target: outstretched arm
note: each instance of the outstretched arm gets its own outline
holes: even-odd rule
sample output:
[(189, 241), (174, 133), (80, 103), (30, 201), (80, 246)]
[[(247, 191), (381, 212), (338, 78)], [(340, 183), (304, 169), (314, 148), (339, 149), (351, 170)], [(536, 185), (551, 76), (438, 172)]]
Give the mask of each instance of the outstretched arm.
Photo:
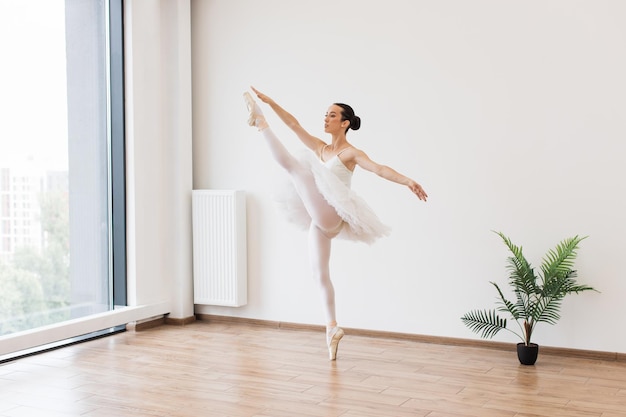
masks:
[(428, 196), (420, 184), (400, 173), (388, 166), (379, 164), (373, 161), (362, 151), (355, 149), (354, 160), (357, 165), (366, 170), (372, 172), (385, 179), (406, 186), (422, 201), (427, 201)]
[(325, 143), (320, 139), (311, 135), (303, 128), (295, 117), (284, 109), (273, 100), (253, 87), (250, 87), (261, 101), (269, 105), (278, 116), (297, 136), (303, 143), (307, 147), (318, 154)]

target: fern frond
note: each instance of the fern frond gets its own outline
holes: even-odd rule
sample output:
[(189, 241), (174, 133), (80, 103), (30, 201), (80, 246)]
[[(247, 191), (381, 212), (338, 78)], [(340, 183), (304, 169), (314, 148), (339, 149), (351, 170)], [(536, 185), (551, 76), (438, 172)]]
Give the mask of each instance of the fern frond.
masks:
[(572, 270), (577, 254), (578, 245), (585, 237), (574, 236), (574, 237), (565, 239), (558, 244), (554, 249), (550, 249), (546, 254), (543, 259), (541, 268), (544, 281), (549, 279), (552, 277), (560, 277), (565, 276), (568, 272)]
[(554, 276), (546, 280), (540, 297), (533, 312), (533, 317), (538, 321), (546, 322), (554, 325), (560, 318), (559, 312), (561, 307), (562, 301), (566, 295), (573, 293), (577, 293), (591, 290), (596, 291), (593, 287), (586, 285), (581, 285), (576, 282), (577, 272), (569, 269), (564, 276)]
[(501, 232), (494, 232), (499, 235), (513, 256), (513, 257), (508, 258), (508, 264), (507, 268), (511, 273), (511, 278), (522, 278), (528, 275), (528, 271), (532, 271), (532, 267), (523, 254), (523, 248), (512, 243), (510, 239)]
[(480, 333), (481, 338), (491, 338), (501, 330), (506, 329), (507, 324), (507, 320), (499, 317), (495, 310), (472, 310), (460, 318), (466, 326), (475, 333)]
[(496, 289), (500, 298), (498, 302), (499, 306), (498, 311), (503, 312), (508, 312), (517, 321), (522, 315), (523, 311), (523, 306), (518, 303), (514, 304), (506, 298), (498, 285), (494, 282), (490, 282)]
[(501, 232), (494, 232), (499, 235), (513, 256), (507, 258), (507, 269), (510, 273), (509, 278), (509, 282), (512, 287), (526, 294), (533, 294), (538, 292), (537, 277), (534, 272), (534, 269), (524, 256), (522, 246), (518, 246), (512, 243), (510, 239)]
[(560, 311), (562, 303), (562, 298), (554, 297), (547, 297), (539, 300), (535, 305), (532, 312), (532, 316), (535, 321), (539, 322), (543, 322), (551, 324), (555, 324), (560, 318)]
[(586, 291), (597, 291), (596, 289), (590, 286), (582, 284), (578, 284), (576, 281), (577, 275), (577, 271), (571, 269), (565, 277), (564, 276), (563, 282), (561, 288), (561, 292), (564, 295), (574, 293), (578, 293)]

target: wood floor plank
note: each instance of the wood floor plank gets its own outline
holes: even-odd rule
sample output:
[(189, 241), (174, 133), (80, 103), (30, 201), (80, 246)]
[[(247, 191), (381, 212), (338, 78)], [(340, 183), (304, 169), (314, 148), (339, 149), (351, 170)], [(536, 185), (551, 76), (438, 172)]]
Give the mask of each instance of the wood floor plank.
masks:
[(0, 417), (44, 416), (49, 417), (149, 417), (384, 417), (626, 417), (626, 363), (599, 359), (564, 357), (540, 353), (540, 359), (534, 367), (519, 365), (514, 351), (462, 346), (441, 345), (400, 339), (347, 334), (341, 343), (337, 361), (328, 361), (323, 332), (313, 329), (284, 329), (243, 323), (209, 323), (200, 321), (184, 326), (162, 326), (139, 332), (130, 331), (5, 363), (0, 366)]

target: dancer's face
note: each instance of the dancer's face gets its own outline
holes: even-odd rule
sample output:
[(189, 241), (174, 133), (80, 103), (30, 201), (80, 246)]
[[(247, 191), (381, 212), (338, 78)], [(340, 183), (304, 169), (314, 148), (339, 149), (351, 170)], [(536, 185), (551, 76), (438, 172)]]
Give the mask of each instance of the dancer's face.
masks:
[(342, 108), (336, 105), (331, 105), (328, 109), (324, 119), (324, 125), (326, 133), (341, 133), (345, 132), (345, 130), (349, 123), (347, 120), (342, 122), (341, 118), (342, 118), (341, 114)]

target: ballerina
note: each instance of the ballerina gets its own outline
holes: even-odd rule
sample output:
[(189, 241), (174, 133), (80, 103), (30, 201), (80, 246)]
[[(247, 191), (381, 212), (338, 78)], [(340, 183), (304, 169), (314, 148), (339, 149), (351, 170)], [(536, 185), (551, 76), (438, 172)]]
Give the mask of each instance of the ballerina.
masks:
[(350, 189), (352, 175), (356, 166), (376, 174), (386, 180), (407, 186), (420, 200), (427, 201), (427, 195), (420, 184), (385, 165), (378, 164), (369, 158), (366, 153), (349, 143), (345, 135), (349, 129), (359, 130), (361, 121), (350, 105), (335, 102), (328, 108), (324, 120), (324, 131), (331, 135), (331, 141), (327, 143), (307, 132), (294, 117), (269, 97), (252, 87), (259, 100), (267, 104), (313, 154), (309, 152), (304, 159), (295, 158), (279, 140), (269, 126), (260, 107), (249, 92), (243, 93), (249, 114), (248, 124), (258, 129), (262, 134), (274, 159), (289, 175), (295, 192), (283, 202), (289, 209), (289, 218), (308, 229), (309, 256), (313, 274), (321, 290), (326, 321), (326, 339), (330, 360), (336, 360), (339, 342), (345, 333), (337, 324), (335, 308), (335, 292), (330, 276), (331, 242), (335, 237), (370, 243), (389, 233), (389, 228), (381, 222), (365, 201)]

